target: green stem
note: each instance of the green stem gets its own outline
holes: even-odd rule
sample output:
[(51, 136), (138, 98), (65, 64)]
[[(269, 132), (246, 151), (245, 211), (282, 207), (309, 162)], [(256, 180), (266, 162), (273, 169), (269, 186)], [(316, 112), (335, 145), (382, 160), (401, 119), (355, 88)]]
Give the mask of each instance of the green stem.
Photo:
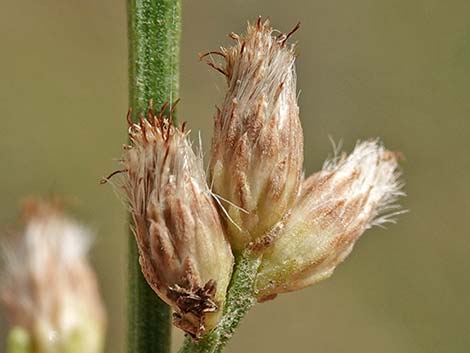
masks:
[[(181, 0), (128, 0), (129, 72), (129, 104), (132, 109), (131, 117), (134, 121), (142, 114), (144, 117), (151, 99), (157, 108), (165, 102), (173, 103), (178, 96), (179, 86), (179, 48), (181, 21)], [(169, 307), (157, 297), (145, 281), (138, 262), (138, 253), (133, 234), (129, 235), (128, 264), (128, 325), (127, 344), (129, 353), (169, 353), (171, 336), (171, 312)]]
[(254, 285), (258, 269), (261, 261), (259, 257), (255, 257), (248, 250), (237, 256), (235, 269), (228, 292), (226, 304), (224, 310), (224, 314), (219, 324), (214, 331), (206, 335), (197, 343), (187, 338), (180, 349), (179, 353), (220, 353), (230, 339), (241, 320), (256, 302), (254, 294)]
[(137, 118), (141, 114), (145, 113), (151, 98), (157, 108), (165, 103), (172, 103), (178, 98), (179, 90), (179, 50), (181, 26), (181, 0), (128, 0), (129, 62), (129, 101), (133, 111), (133, 119)]

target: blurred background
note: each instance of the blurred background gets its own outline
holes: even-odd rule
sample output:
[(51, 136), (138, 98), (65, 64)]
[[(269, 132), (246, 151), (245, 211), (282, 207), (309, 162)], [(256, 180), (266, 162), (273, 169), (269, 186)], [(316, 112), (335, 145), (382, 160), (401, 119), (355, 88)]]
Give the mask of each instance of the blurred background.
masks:
[[(269, 16), (277, 29), (288, 31), (300, 20), (303, 26), (293, 39), (299, 42), (297, 66), (301, 113), (305, 134), (305, 167), (307, 175), (319, 169), (332, 148), (327, 136), (343, 140), (345, 150), (350, 151), (357, 139), (380, 136), (389, 149), (402, 151), (406, 157), (403, 166), (408, 196), (402, 204), (412, 211), (386, 230), (373, 228), (359, 241), (354, 252), (329, 280), (296, 293), (282, 295), (275, 300), (258, 306), (247, 316), (227, 352), (415, 353), (468, 352), (470, 348), (469, 254), (470, 182), (470, 2), (466, 0), (381, 0), (284, 0), (185, 1), (181, 64), (181, 91), (180, 118), (188, 121), (194, 133), (201, 130), (206, 150), (210, 145), (214, 105), (220, 102), (225, 83), (221, 75), (198, 61), (198, 54), (229, 44), (227, 33), (243, 31), (247, 20), (254, 20), (258, 15)], [(91, 258), (98, 273), (109, 314), (108, 353), (124, 353), (126, 249), (126, 212), (110, 186), (99, 186), (99, 178), (116, 169), (122, 143), (126, 141), (127, 69), (126, 9), (124, 0), (19, 0), (2, 2), (0, 14), (0, 116), (0, 226), (16, 223), (20, 198), (30, 195), (62, 194), (70, 201), (72, 214), (92, 227), (97, 235)], [(0, 347), (4, 347), (6, 321), (0, 318)], [(182, 336), (175, 334), (175, 348)]]

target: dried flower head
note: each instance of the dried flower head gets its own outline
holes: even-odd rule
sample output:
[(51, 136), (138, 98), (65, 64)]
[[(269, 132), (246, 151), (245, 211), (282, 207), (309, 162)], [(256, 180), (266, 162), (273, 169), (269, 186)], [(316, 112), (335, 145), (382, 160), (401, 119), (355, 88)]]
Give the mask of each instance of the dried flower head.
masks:
[(134, 231), (140, 254), (140, 262), (144, 276), (149, 284), (158, 295), (174, 309), (174, 324), (196, 339), (206, 332), (214, 328), (221, 313), (233, 266), (233, 257), (230, 246), (224, 234), (217, 209), (206, 181), (201, 157), (194, 154), (184, 125), (179, 129), (160, 113), (158, 117), (150, 110), (148, 119), (141, 119), (139, 123), (130, 125), (129, 134), (134, 146), (126, 148), (123, 157), (123, 162), (126, 172), (125, 187), (135, 225)]
[(9, 319), (14, 327), (21, 328), (34, 348), (34, 353), (67, 352), (82, 352), (97, 353), (102, 352), (105, 332), (105, 317), (104, 308), (100, 298), (95, 275), (86, 258), (86, 253), (90, 244), (90, 235), (84, 227), (65, 217), (57, 205), (35, 201), (30, 201), (25, 209), (26, 227), (22, 236), (16, 237), (4, 248), (5, 267), (1, 277), (0, 288), (1, 299), (6, 308)]
[(351, 251), (356, 241), (364, 231), (372, 226), (392, 221), (394, 216), (401, 212), (395, 202), (399, 196), (405, 195), (401, 190), (396, 154), (386, 150), (375, 140), (358, 143), (353, 153), (347, 157), (343, 156), (326, 162), (322, 171), (313, 175), (303, 182), (301, 193), (292, 210), (290, 217), (284, 225), (281, 232), (270, 248), (266, 250), (257, 280), (258, 297), (262, 301), (273, 297), (279, 293), (298, 290), (330, 276), (337, 265), (343, 261)]
[(221, 55), (225, 60), (223, 67), (208, 63), (226, 75), (228, 86), (222, 109), (216, 113), (210, 166), (211, 182), (214, 191), (224, 203), (229, 233), (232, 244), (235, 248), (242, 249), (248, 243), (264, 235), (282, 218), (293, 203), (299, 191), (303, 159), (303, 137), (297, 101), (294, 47), (286, 43), (291, 34), (297, 30), (297, 25), (291, 33), (276, 36), (268, 21), (263, 23), (260, 18), (256, 24), (248, 26), (247, 32), (244, 36), (230, 35), (236, 41), (235, 45), (220, 52), (210, 52)]

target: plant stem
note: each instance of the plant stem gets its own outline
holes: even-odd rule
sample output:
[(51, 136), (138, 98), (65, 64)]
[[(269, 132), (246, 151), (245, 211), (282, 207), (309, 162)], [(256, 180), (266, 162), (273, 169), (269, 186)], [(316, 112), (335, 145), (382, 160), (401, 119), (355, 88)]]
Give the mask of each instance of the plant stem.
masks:
[(258, 269), (261, 261), (259, 257), (253, 256), (251, 252), (247, 250), (237, 256), (235, 268), (227, 295), (227, 299), (224, 310), (224, 314), (220, 322), (214, 331), (206, 335), (198, 342), (194, 342), (188, 337), (178, 353), (220, 353), (230, 339), (241, 320), (256, 302), (254, 294), (254, 285)]
[(179, 94), (179, 49), (181, 26), (181, 0), (128, 0), (129, 63), (129, 101), (133, 111), (133, 119), (137, 118), (141, 114), (145, 113), (151, 98), (157, 108), (164, 103), (173, 103)]
[[(142, 114), (144, 117), (151, 99), (157, 108), (167, 101), (171, 105), (178, 96), (179, 84), (179, 48), (181, 21), (181, 0), (127, 0), (129, 49), (129, 104), (132, 109), (131, 118), (135, 121)], [(133, 234), (129, 235), (128, 263), (128, 321), (127, 348), (129, 353), (169, 353), (171, 336), (171, 312), (169, 307), (159, 299), (146, 282), (142, 274), (138, 260), (138, 253)]]

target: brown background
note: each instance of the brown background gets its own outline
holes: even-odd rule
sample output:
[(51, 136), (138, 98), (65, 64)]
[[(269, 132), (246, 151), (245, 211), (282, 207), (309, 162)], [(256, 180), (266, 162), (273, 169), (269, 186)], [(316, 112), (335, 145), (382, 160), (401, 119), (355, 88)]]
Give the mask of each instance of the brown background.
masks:
[[(221, 100), (224, 82), (220, 75), (198, 62), (197, 54), (229, 43), (226, 33), (244, 30), (246, 21), (259, 15), (270, 16), (276, 27), (286, 32), (300, 19), (303, 27), (295, 37), (299, 42), (298, 70), (301, 113), (305, 134), (305, 167), (308, 174), (320, 168), (322, 162), (332, 151), (328, 136), (343, 140), (348, 151), (358, 139), (380, 135), (389, 148), (402, 151), (407, 158), (403, 165), (408, 196), (403, 205), (412, 211), (386, 230), (372, 229), (363, 237), (353, 253), (331, 279), (299, 292), (282, 296), (274, 301), (256, 307), (246, 318), (230, 347), (229, 352), (409, 353), (469, 352), (470, 347), (469, 262), (470, 174), (470, 114), (470, 2), (455, 0), (378, 0), (204, 1), (187, 0), (184, 4), (180, 117), (189, 121), (194, 133), (201, 129), (206, 149), (210, 142), (213, 106)], [(0, 169), (0, 225), (12, 224), (16, 220), (18, 199), (29, 194), (62, 193), (70, 199), (74, 214), (95, 229), (97, 236), (92, 258), (99, 275), (110, 318), (108, 353), (123, 353), (126, 213), (111, 188), (98, 186), (99, 178), (115, 168), (121, 144), (126, 139), (124, 118), (127, 107), (127, 76), (125, 3), (121, 0), (19, 0), (2, 2), (0, 13)], [(5, 321), (1, 320), (1, 338), (5, 337)]]

